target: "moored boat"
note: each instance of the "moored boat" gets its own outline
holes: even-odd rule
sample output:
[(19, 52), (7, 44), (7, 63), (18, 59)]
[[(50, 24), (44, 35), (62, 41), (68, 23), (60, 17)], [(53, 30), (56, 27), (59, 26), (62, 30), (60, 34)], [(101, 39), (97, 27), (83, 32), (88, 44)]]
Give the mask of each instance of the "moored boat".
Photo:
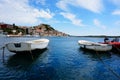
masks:
[(7, 49), (11, 52), (17, 52), (30, 51), (39, 49), (43, 49), (47, 48), (49, 41), (48, 39), (37, 39), (39, 40), (34, 40), (22, 42), (15, 42), (7, 43), (6, 45)]
[(5, 35), (8, 37), (21, 37), (23, 35)]
[(120, 52), (120, 42), (108, 42), (103, 44), (108, 44), (112, 45), (112, 51), (116, 52)]
[(114, 47), (116, 48), (120, 48), (120, 42), (109, 42), (105, 44), (110, 44)]
[(93, 42), (84, 40), (79, 40), (78, 43), (79, 44), (81, 48), (89, 50), (98, 51), (110, 51), (112, 49), (112, 45), (108, 44), (105, 44)]

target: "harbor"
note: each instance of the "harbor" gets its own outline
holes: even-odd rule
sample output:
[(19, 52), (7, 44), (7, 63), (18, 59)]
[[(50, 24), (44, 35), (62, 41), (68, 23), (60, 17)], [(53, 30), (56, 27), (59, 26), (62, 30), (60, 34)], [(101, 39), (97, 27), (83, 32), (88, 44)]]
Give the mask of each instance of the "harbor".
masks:
[[(120, 64), (119, 63), (120, 59), (120, 55), (119, 53), (107, 52), (103, 52), (101, 55), (98, 51), (99, 57), (95, 52), (83, 51), (78, 44), (78, 40), (82, 39), (87, 40), (91, 40), (95, 42), (99, 42), (103, 41), (103, 38), (99, 38), (83, 37), (42, 37), (50, 40), (49, 44), (47, 48), (41, 51), (35, 51), (32, 59), (30, 54), (18, 54), (8, 51), (5, 47), (4, 54), (4, 63), (3, 61), (2, 54), (2, 50), (0, 50), (1, 55), (0, 56), (0, 79), (3, 80), (15, 79), (20, 80), (18, 79), (27, 80), (51, 80), (95, 80), (118, 80), (119, 78), (120, 73), (119, 69)], [(9, 42), (16, 41), (25, 41), (38, 39), (41, 37), (10, 37), (4, 38), (6, 37), (1, 37), (0, 40), (0, 45), (2, 45)], [(114, 71), (115, 73), (115, 74), (113, 73)], [(102, 60), (103, 62), (100, 61)], [(104, 61), (104, 65), (103, 63)], [(107, 68), (106, 66), (107, 64)]]
[(120, 80), (120, 0), (0, 0), (0, 80)]

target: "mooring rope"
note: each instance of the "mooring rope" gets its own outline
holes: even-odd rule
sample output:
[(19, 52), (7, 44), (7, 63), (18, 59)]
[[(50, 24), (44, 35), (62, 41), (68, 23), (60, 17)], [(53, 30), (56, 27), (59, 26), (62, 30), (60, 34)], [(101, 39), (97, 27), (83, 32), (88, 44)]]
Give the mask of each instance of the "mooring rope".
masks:
[(98, 52), (96, 51), (97, 56), (100, 61), (104, 64), (106, 68), (110, 71), (119, 79), (120, 79), (120, 75), (116, 73), (113, 69), (104, 63), (104, 62), (100, 57)]
[(28, 46), (29, 48), (29, 52), (31, 56), (32, 60), (34, 60), (31, 49), (30, 46), (31, 48), (31, 44), (29, 42)]
[(31, 49), (30, 52), (30, 54), (32, 58), (32, 60), (34, 60)]
[(0, 49), (0, 50), (4, 50), (2, 52), (2, 58), (4, 64), (4, 51), (6, 46), (2, 46)]

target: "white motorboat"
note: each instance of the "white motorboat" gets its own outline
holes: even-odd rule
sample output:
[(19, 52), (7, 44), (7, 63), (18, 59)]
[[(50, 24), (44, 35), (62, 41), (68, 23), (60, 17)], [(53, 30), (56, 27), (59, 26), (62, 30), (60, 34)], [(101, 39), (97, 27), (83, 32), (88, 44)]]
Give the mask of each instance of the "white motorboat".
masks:
[(108, 44), (105, 44), (93, 42), (84, 40), (79, 40), (78, 43), (79, 44), (81, 48), (95, 51), (110, 51), (112, 49), (112, 45)]
[(15, 42), (7, 43), (6, 45), (7, 49), (11, 52), (17, 52), (30, 51), (38, 49), (43, 49), (47, 48), (49, 41), (48, 39), (37, 39), (39, 40), (34, 40), (22, 42)]

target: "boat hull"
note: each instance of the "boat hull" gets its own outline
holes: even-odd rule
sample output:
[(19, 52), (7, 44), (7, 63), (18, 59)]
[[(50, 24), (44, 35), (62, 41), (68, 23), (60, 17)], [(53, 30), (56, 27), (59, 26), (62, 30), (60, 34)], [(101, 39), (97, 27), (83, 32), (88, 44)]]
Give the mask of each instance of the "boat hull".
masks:
[(78, 42), (81, 48), (95, 51), (110, 51), (112, 48), (112, 46), (108, 44), (104, 44), (96, 43), (88, 41), (83, 40), (79, 40)]
[(6, 44), (7, 49), (12, 52), (22, 52), (35, 50), (39, 49), (43, 49), (47, 48), (49, 41), (48, 39), (41, 39), (37, 40), (30, 41), (22, 42), (15, 42)]
[(110, 42), (107, 44), (111, 44), (114, 48), (120, 48), (120, 42)]
[(103, 44), (108, 44), (112, 45), (112, 51), (115, 52), (120, 52), (120, 42), (107, 42), (109, 43), (105, 43)]

